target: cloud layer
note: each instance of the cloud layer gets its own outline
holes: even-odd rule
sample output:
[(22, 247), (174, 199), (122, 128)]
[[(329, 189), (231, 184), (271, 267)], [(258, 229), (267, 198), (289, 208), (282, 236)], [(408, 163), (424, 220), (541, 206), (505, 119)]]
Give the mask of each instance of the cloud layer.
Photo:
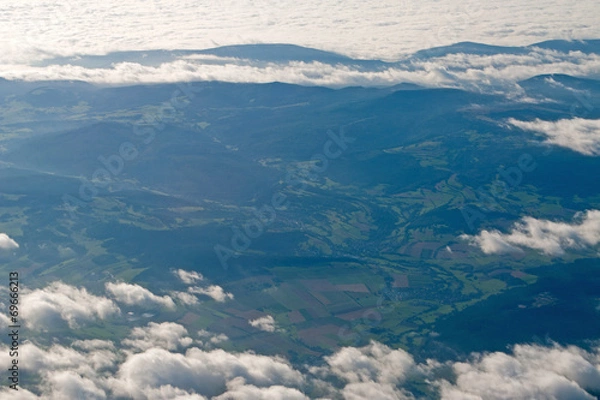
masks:
[(542, 134), (548, 138), (544, 141), (549, 144), (556, 145), (567, 148), (588, 156), (596, 156), (600, 155), (600, 120), (592, 120), (579, 118), (569, 119), (564, 119), (556, 121), (545, 121), (538, 119), (531, 121), (521, 121), (511, 118), (508, 122), (512, 125), (524, 130), (536, 132)]
[(497, 230), (483, 230), (477, 235), (462, 235), (461, 238), (478, 247), (486, 254), (521, 252), (525, 248), (536, 250), (547, 255), (557, 256), (562, 255), (569, 249), (579, 250), (596, 246), (600, 241), (600, 210), (589, 210), (583, 213), (577, 213), (574, 218), (574, 222), (570, 223), (536, 219), (531, 217), (524, 217), (521, 222), (516, 222), (510, 232), (505, 234)]
[(89, 0), (74, 0), (67, 2), (52, 0), (25, 0), (0, 6), (1, 23), (0, 28), (0, 53), (5, 60), (32, 60), (51, 54), (102, 54), (111, 51), (161, 49), (199, 49), (239, 43), (290, 43), (333, 51), (364, 58), (395, 59), (417, 50), (464, 41), (473, 41), (503, 45), (522, 45), (549, 39), (579, 39), (600, 37), (600, 27), (597, 22), (598, 3), (591, 0), (572, 2), (552, 0), (539, 7), (539, 2), (510, 0), (501, 4), (471, 0), (462, 1), (452, 0), (431, 1), (403, 0), (324, 2), (315, 1), (297, 2), (268, 0), (208, 2), (177, 2), (172, 0), (128, 1), (109, 0), (100, 3)]
[(224, 58), (193, 58), (182, 56), (178, 59), (153, 66), (132, 62), (117, 62), (103, 67), (89, 68), (78, 65), (66, 65), (32, 66), (20, 64), (0, 65), (0, 76), (9, 79), (19, 79), (31, 81), (58, 80), (80, 80), (98, 84), (118, 85), (140, 83), (157, 83), (191, 81), (221, 81), (239, 83), (266, 83), (274, 81), (295, 84), (333, 87), (356, 86), (385, 86), (408, 82), (428, 87), (447, 87), (494, 93), (514, 92), (518, 94), (523, 92), (516, 82), (538, 75), (560, 73), (584, 77), (600, 77), (600, 55), (577, 52), (560, 52), (537, 48), (533, 48), (522, 54), (497, 54), (493, 55), (455, 54), (425, 58), (418, 57), (408, 58), (397, 63), (370, 68), (349, 64), (341, 64), (320, 62), (288, 61), (279, 62)]

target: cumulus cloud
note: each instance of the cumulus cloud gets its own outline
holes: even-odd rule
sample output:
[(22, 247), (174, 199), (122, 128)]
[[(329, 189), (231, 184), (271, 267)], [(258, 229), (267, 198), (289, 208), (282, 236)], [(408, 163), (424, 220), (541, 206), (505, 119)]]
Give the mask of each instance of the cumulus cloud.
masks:
[(267, 387), (260, 387), (245, 384), (245, 379), (241, 377), (238, 377), (227, 383), (227, 392), (214, 398), (214, 400), (309, 400), (309, 398), (297, 389), (279, 385), (275, 385)]
[(61, 372), (50, 373), (46, 381), (50, 388), (53, 394), (53, 398), (60, 399), (82, 399), (99, 400), (107, 398), (104, 390), (100, 389), (92, 380), (81, 376), (71, 371), (59, 371)]
[(187, 334), (186, 328), (179, 324), (170, 322), (158, 323), (151, 322), (145, 327), (134, 327), (129, 338), (122, 341), (125, 346), (131, 347), (142, 351), (152, 348), (162, 348), (168, 350), (175, 350), (187, 347), (191, 345), (193, 341)]
[(170, 296), (158, 296), (147, 289), (135, 284), (122, 283), (114, 283), (110, 282), (105, 285), (106, 289), (118, 302), (130, 305), (135, 305), (139, 306), (150, 307), (158, 305), (166, 308), (173, 309), (175, 308), (175, 304)]
[(289, 387), (296, 387), (302, 383), (304, 378), (301, 373), (293, 369), (288, 363), (281, 359), (246, 353), (236, 354), (228, 353), (222, 350), (215, 350), (208, 352), (195, 348), (188, 349), (185, 354), (172, 353), (162, 349), (153, 348), (141, 353), (132, 355), (121, 365), (117, 374), (111, 385), (117, 395), (139, 398), (145, 398), (148, 393), (166, 386), (176, 387), (190, 393), (200, 394), (204, 396), (215, 396), (223, 393), (227, 383), (238, 377), (242, 377), (248, 384), (260, 387), (268, 387), (278, 385)]
[(107, 298), (90, 294), (85, 288), (79, 289), (60, 282), (55, 282), (42, 289), (38, 289), (23, 295), (22, 308), (26, 323), (29, 328), (38, 330), (54, 328), (59, 321), (66, 321), (70, 328), (75, 329), (83, 322), (104, 319), (119, 313), (119, 309), (113, 301)]
[(531, 217), (524, 217), (521, 222), (515, 223), (509, 234), (495, 230), (489, 231), (483, 230), (477, 235), (461, 235), (462, 239), (467, 240), (470, 244), (479, 247), (485, 254), (520, 252), (525, 248), (536, 250), (547, 255), (557, 256), (564, 254), (567, 249), (585, 249), (597, 245), (600, 241), (600, 210), (589, 210), (582, 213), (577, 213), (574, 217), (574, 222), (570, 223), (536, 219)]
[[(19, 392), (22, 399), (105, 398), (157, 399), (309, 399), (308, 392), (319, 398), (372, 399), (408, 399), (421, 398), (408, 388), (413, 384), (432, 393), (439, 392), (442, 399), (529, 399), (533, 398), (562, 399), (594, 399), (591, 394), (600, 390), (600, 348), (587, 350), (574, 346), (544, 346), (523, 344), (514, 346), (510, 352), (475, 353), (464, 359), (441, 363), (432, 359), (419, 364), (404, 350), (394, 349), (377, 342), (359, 348), (345, 347), (324, 358), (322, 363), (301, 372), (284, 359), (276, 356), (264, 356), (248, 352), (234, 353), (220, 349), (208, 351), (193, 347), (186, 349), (162, 335), (167, 328), (176, 328), (179, 338), (186, 337), (183, 329), (163, 324), (149, 325), (139, 331), (132, 331), (130, 336), (158, 346), (130, 351), (128, 346), (121, 349), (104, 340), (76, 341), (70, 346), (56, 344), (44, 349), (28, 342), (22, 345), (22, 357), (19, 364), (25, 373), (39, 376), (39, 380), (30, 380)], [(0, 364), (9, 362), (7, 346), (0, 346)], [(448, 382), (448, 369), (453, 370), (454, 378)], [(1, 388), (0, 397), (7, 395), (9, 389)], [(203, 336), (211, 336), (209, 332), (201, 331)], [(40, 392), (39, 396), (26, 389)]]
[(600, 391), (600, 361), (598, 349), (594, 355), (574, 346), (565, 347), (555, 346), (551, 348), (533, 345), (516, 345), (513, 350), (513, 354), (497, 353), (475, 355), (470, 362), (458, 362), (453, 364), (453, 369), (456, 375), (456, 384), (451, 384), (444, 380), (437, 381), (441, 389), (442, 399), (487, 399), (491, 400), (510, 399), (521, 400), (537, 398), (552, 399), (596, 399), (588, 391)]
[(326, 359), (331, 369), (331, 372), (351, 383), (364, 382), (373, 382), (397, 384), (405, 380), (407, 376), (415, 367), (415, 362), (411, 355), (400, 349), (394, 350), (389, 347), (377, 342), (371, 341), (369, 345), (361, 348), (349, 347), (345, 347)]
[(521, 121), (511, 118), (508, 122), (512, 125), (524, 130), (536, 132), (546, 136), (546, 143), (567, 148), (588, 156), (596, 156), (600, 155), (600, 120), (593, 120), (578, 118), (568, 119), (564, 119), (556, 121), (545, 121), (538, 119), (531, 121)]
[(170, 293), (172, 297), (173, 298), (179, 300), (182, 304), (190, 306), (193, 305), (199, 304), (199, 302), (198, 298), (194, 295), (190, 293), (186, 292), (181, 292), (175, 291)]
[(224, 334), (215, 334), (206, 330), (201, 330), (197, 332), (198, 336), (204, 340), (198, 341), (202, 345), (216, 345), (229, 340), (228, 336)]
[(227, 292), (225, 292), (223, 288), (217, 285), (212, 285), (203, 288), (201, 287), (192, 287), (187, 289), (191, 293), (203, 295), (210, 297), (218, 302), (224, 302), (229, 299), (234, 299), (234, 294)]
[(5, 233), (0, 233), (0, 250), (4, 249), (5, 250), (19, 248), (19, 244)]
[(271, 315), (266, 315), (268, 316), (260, 317), (258, 318), (253, 320), (249, 320), (248, 322), (251, 326), (263, 331), (268, 332), (274, 332), (276, 328), (276, 323), (274, 319)]
[(173, 272), (184, 284), (191, 285), (203, 280), (204, 278), (201, 274), (195, 271), (187, 271), (182, 269), (178, 269), (173, 271)]

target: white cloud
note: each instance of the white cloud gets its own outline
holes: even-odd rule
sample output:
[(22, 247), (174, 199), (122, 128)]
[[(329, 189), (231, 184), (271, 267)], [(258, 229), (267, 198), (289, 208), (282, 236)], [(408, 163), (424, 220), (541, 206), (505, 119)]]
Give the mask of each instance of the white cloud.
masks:
[(600, 360), (598, 352), (591, 354), (573, 346), (567, 347), (555, 346), (551, 348), (532, 345), (516, 345), (513, 350), (513, 354), (497, 353), (476, 355), (472, 361), (454, 363), (453, 368), (456, 375), (456, 384), (451, 384), (446, 381), (439, 381), (443, 400), (482, 399), (497, 400), (510, 398), (515, 400), (538, 399), (595, 399), (587, 391), (591, 390), (600, 391)]
[(505, 234), (495, 230), (490, 231), (484, 230), (477, 235), (461, 235), (461, 238), (469, 241), (471, 245), (478, 246), (485, 254), (520, 252), (524, 247), (537, 250), (545, 254), (555, 256), (564, 254), (567, 249), (585, 249), (597, 245), (600, 241), (600, 210), (589, 210), (583, 213), (577, 213), (574, 218), (574, 222), (570, 223), (536, 219), (531, 217), (524, 217), (521, 222), (515, 223), (509, 234)]
[(53, 328), (60, 321), (66, 321), (70, 328), (76, 328), (83, 322), (104, 319), (119, 313), (119, 309), (113, 301), (104, 297), (92, 295), (85, 288), (79, 289), (59, 282), (55, 282), (42, 289), (38, 289), (23, 295), (22, 308), (26, 323), (29, 328), (39, 330)]
[(53, 398), (58, 399), (82, 399), (97, 400), (106, 399), (106, 395), (105, 391), (97, 387), (95, 383), (91, 380), (81, 376), (71, 371), (62, 371), (49, 374), (49, 375), (46, 381), (50, 388)]
[[(0, 329), (4, 330), (4, 329), (8, 328), (9, 325), (12, 325), (12, 323), (9, 317), (3, 313), (4, 314), (0, 314)], [(4, 304), (0, 304), (3, 310), (4, 308)]]
[(263, 388), (252, 385), (245, 384), (245, 379), (241, 377), (238, 377), (227, 383), (227, 392), (214, 398), (214, 400), (308, 400), (310, 399), (297, 389), (279, 385), (275, 385)]
[(25, 389), (20, 388), (18, 391), (4, 387), (5, 388), (0, 389), (0, 397), (4, 398), (4, 396), (13, 400), (41, 400), (38, 396), (31, 392)]
[(229, 340), (228, 336), (224, 334), (215, 334), (206, 330), (201, 330), (197, 332), (197, 334), (200, 338), (205, 339), (205, 341), (199, 341), (200, 345), (216, 345)]
[[(167, 343), (166, 331), (175, 327), (164, 324), (156, 324), (130, 334), (158, 346), (134, 352), (114, 347), (107, 341), (79, 341), (71, 347), (56, 344), (46, 349), (28, 343), (22, 344), (20, 366), (25, 373), (38, 375), (42, 381), (30, 380), (26, 385), (36, 385), (42, 399), (84, 398), (183, 399), (307, 399), (308, 388), (320, 398), (371, 399), (419, 399), (408, 390), (408, 382), (432, 392), (438, 390), (444, 400), (481, 399), (593, 399), (589, 392), (600, 390), (600, 349), (584, 350), (574, 346), (560, 346), (516, 345), (511, 352), (473, 353), (465, 360), (441, 363), (433, 360), (418, 364), (408, 352), (375, 342), (361, 348), (345, 347), (324, 358), (324, 362), (302, 373), (280, 357), (258, 355), (250, 352), (234, 353), (220, 349), (209, 351), (193, 347), (183, 353), (170, 351), (160, 347), (181, 348), (176, 342)], [(9, 362), (7, 347), (0, 345), (0, 362), (5, 366)], [(38, 399), (34, 394), (20, 389), (20, 397), (9, 398)], [(455, 379), (447, 381), (449, 367), (454, 371)], [(186, 337), (183, 329), (175, 328), (178, 337)], [(201, 336), (212, 336), (209, 332), (201, 331)], [(0, 396), (10, 393), (3, 387)]]
[(0, 250), (4, 249), (5, 250), (19, 248), (19, 244), (5, 233), (0, 233)]
[(204, 278), (201, 274), (195, 271), (187, 271), (182, 269), (178, 269), (173, 271), (173, 272), (184, 284), (191, 285), (195, 283), (203, 280)]
[(170, 322), (158, 323), (151, 322), (145, 327), (136, 327), (131, 331), (130, 338), (121, 341), (126, 346), (131, 347), (143, 351), (152, 348), (160, 348), (168, 350), (175, 350), (187, 347), (191, 345), (193, 341), (187, 334), (186, 328), (179, 324)]
[(129, 305), (135, 305), (147, 307), (158, 305), (166, 308), (175, 309), (175, 304), (171, 298), (167, 295), (161, 296), (156, 295), (147, 289), (135, 284), (130, 284), (122, 282), (120, 283), (114, 283), (110, 282), (105, 285), (107, 291), (113, 295), (117, 301)]
[(352, 383), (348, 384), (341, 390), (345, 400), (360, 400), (367, 399), (390, 400), (402, 400), (415, 399), (412, 395), (405, 393), (389, 384), (385, 384), (373, 382), (362, 382), (358, 383)]
[(223, 289), (223, 288), (217, 285), (211, 285), (205, 288), (197, 287), (191, 287), (187, 289), (191, 293), (209, 296), (218, 302), (224, 302), (228, 299), (233, 299), (234, 297), (232, 293), (226, 292)]
[(248, 322), (251, 326), (263, 331), (270, 332), (274, 332), (276, 328), (276, 323), (274, 319), (271, 315), (266, 315), (268, 316), (260, 317), (258, 318), (253, 320), (249, 320)]
[(241, 43), (289, 43), (335, 51), (363, 58), (395, 59), (416, 50), (463, 41), (474, 41), (504, 45), (526, 44), (547, 39), (600, 37), (600, 28), (597, 22), (598, 3), (592, 0), (573, 2), (548, 0), (541, 9), (536, 1), (509, 0), (500, 4), (473, 0), (443, 0), (425, 3), (418, 0), (402, 0), (325, 2), (313, 0), (292, 3), (270, 0), (228, 1), (209, 3), (133, 0), (127, 2), (108, 0), (100, 3), (89, 0), (74, 0), (67, 2), (32, 0), (24, 0), (2, 6), (3, 21), (0, 25), (0, 53), (6, 61), (39, 59), (50, 54), (100, 54), (114, 50), (193, 49)]
[(400, 349), (394, 350), (378, 342), (371, 341), (369, 345), (361, 348), (349, 347), (344, 347), (330, 357), (325, 358), (331, 369), (331, 372), (347, 381), (351, 383), (366, 382), (373, 382), (397, 384), (405, 380), (408, 375), (415, 369), (415, 362), (411, 355)]
[(263, 387), (278, 385), (289, 387), (300, 385), (303, 381), (303, 376), (284, 361), (277, 358), (256, 355), (247, 353), (235, 354), (228, 353), (222, 350), (215, 350), (208, 352), (195, 348), (188, 349), (185, 354), (171, 353), (165, 350), (153, 348), (141, 353), (131, 355), (121, 366), (114, 380), (111, 385), (117, 395), (143, 398), (147, 392), (169, 385), (184, 390), (190, 393), (197, 393), (206, 396), (215, 396), (223, 393), (226, 383), (238, 377), (242, 377), (248, 384)]
[(208, 63), (202, 59), (182, 58), (155, 66), (146, 66), (132, 62), (121, 62), (102, 68), (89, 68), (71, 65), (51, 65), (44, 68), (24, 65), (0, 65), (0, 75), (8, 79), (19, 79), (31, 81), (46, 80), (79, 80), (100, 84), (119, 85), (137, 83), (157, 83), (191, 81), (221, 81), (239, 83), (266, 83), (275, 81), (294, 84), (335, 87), (354, 86), (387, 86), (405, 82), (413, 83), (428, 87), (448, 87), (487, 92), (509, 92), (516, 95), (523, 94), (517, 82), (540, 74), (561, 73), (577, 76), (600, 77), (600, 55), (577, 52), (564, 53), (536, 48), (531, 48), (528, 53), (516, 55), (510, 54), (485, 55), (459, 54), (428, 58), (410, 58), (382, 69), (367, 69), (353, 65), (332, 64), (320, 62), (269, 62), (241, 59), (232, 60), (227, 58), (217, 62), (212, 61)]
[(179, 300), (182, 304), (187, 305), (194, 305), (199, 304), (199, 300), (198, 299), (195, 295), (185, 292), (172, 292), (170, 293), (172, 297)]
[(341, 391), (345, 399), (354, 400), (367, 398), (388, 399), (413, 399), (412, 395), (403, 389), (402, 385), (407, 379), (425, 375), (425, 371), (430, 367), (416, 364), (412, 356), (402, 349), (394, 349), (372, 340), (368, 345), (360, 348), (352, 347), (345, 347), (339, 350), (331, 356), (324, 358), (328, 365), (328, 369), (314, 369), (322, 374), (332, 374), (346, 382)]
[(538, 119), (531, 121), (520, 121), (512, 118), (507, 121), (512, 125), (525, 130), (541, 133), (547, 137), (545, 143), (556, 145), (567, 148), (588, 156), (600, 156), (600, 120), (593, 120), (578, 118), (568, 119), (564, 119), (556, 121), (545, 121)]

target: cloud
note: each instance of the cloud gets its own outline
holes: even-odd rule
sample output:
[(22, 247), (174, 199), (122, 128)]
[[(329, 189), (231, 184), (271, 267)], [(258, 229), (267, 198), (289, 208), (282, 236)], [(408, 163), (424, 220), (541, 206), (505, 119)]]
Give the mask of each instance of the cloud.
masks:
[(115, 378), (110, 384), (117, 395), (139, 398), (144, 398), (148, 393), (166, 386), (176, 387), (189, 393), (200, 394), (204, 396), (215, 396), (223, 393), (227, 383), (236, 378), (241, 377), (249, 384), (259, 387), (267, 387), (279, 385), (289, 387), (294, 387), (300, 385), (304, 379), (301, 373), (293, 369), (288, 363), (276, 358), (245, 353), (237, 354), (228, 353), (222, 350), (215, 350), (208, 352), (195, 348), (188, 349), (185, 354), (172, 353), (162, 349), (153, 348), (141, 353), (132, 355), (121, 365)]
[(173, 309), (175, 308), (175, 304), (172, 299), (172, 298), (166, 295), (161, 297), (154, 294), (147, 289), (135, 284), (130, 284), (122, 282), (120, 283), (112, 283), (110, 282), (105, 285), (108, 292), (119, 302), (129, 305), (136, 305), (146, 307), (150, 307), (158, 305), (166, 308)]
[(268, 316), (260, 317), (258, 318), (253, 320), (249, 320), (248, 322), (251, 326), (263, 331), (268, 332), (274, 332), (276, 328), (276, 323), (274, 319), (271, 315), (266, 315)]
[(187, 334), (186, 328), (179, 324), (171, 322), (157, 323), (151, 322), (145, 327), (136, 327), (131, 331), (130, 338), (122, 340), (123, 345), (140, 350), (147, 350), (151, 348), (160, 348), (168, 350), (175, 350), (187, 347), (191, 345), (193, 341)]
[(574, 222), (570, 223), (536, 219), (531, 217), (524, 217), (521, 222), (515, 223), (509, 234), (504, 234), (496, 230), (489, 231), (483, 230), (477, 235), (461, 235), (462, 239), (469, 241), (471, 245), (479, 247), (485, 254), (520, 252), (527, 248), (539, 251), (544, 254), (554, 256), (563, 255), (567, 249), (585, 249), (597, 245), (600, 241), (600, 210), (589, 210), (582, 213), (575, 214)]
[(332, 373), (345, 380), (352, 383), (365, 382), (373, 382), (397, 384), (405, 380), (409, 373), (414, 369), (415, 365), (414, 358), (402, 349), (394, 350), (378, 342), (371, 341), (369, 345), (361, 348), (349, 347), (345, 347), (341, 349), (333, 355), (325, 358), (331, 369)]
[(23, 295), (22, 305), (23, 315), (29, 328), (37, 330), (55, 328), (60, 321), (66, 321), (69, 327), (73, 329), (78, 328), (81, 323), (111, 317), (121, 312), (113, 301), (107, 298), (90, 294), (85, 288), (79, 289), (60, 282), (55, 282), (42, 289), (38, 289)]
[(474, 0), (443, 0), (425, 3), (417, 0), (384, 0), (377, 2), (349, 0), (342, 3), (311, 0), (291, 5), (272, 0), (257, 0), (250, 2), (204, 3), (201, 8), (195, 2), (175, 2), (168, 0), (134, 0), (126, 2), (111, 0), (99, 3), (88, 0), (66, 2), (48, 1), (23, 1), (3, 8), (4, 18), (0, 30), (0, 37), (6, 38), (0, 48), (4, 60), (13, 62), (35, 60), (54, 54), (101, 54), (111, 51), (162, 49), (195, 49), (242, 43), (289, 43), (335, 51), (362, 58), (396, 59), (416, 50), (463, 41), (474, 41), (504, 45), (522, 45), (549, 39), (580, 39), (600, 36), (600, 28), (597, 23), (598, 3), (592, 0), (583, 0), (571, 3), (560, 0), (548, 0), (541, 9), (537, 2), (512, 0), (499, 4)]
[(201, 274), (195, 271), (187, 271), (182, 269), (178, 269), (173, 271), (173, 272), (184, 284), (191, 285), (195, 283), (203, 280), (204, 278)]
[(244, 378), (238, 377), (227, 383), (227, 392), (219, 396), (212, 398), (215, 400), (309, 400), (309, 398), (297, 389), (279, 385), (275, 385), (263, 388), (252, 385), (245, 384)]
[(14, 240), (4, 233), (0, 233), (0, 250), (4, 249), (5, 250), (19, 248), (19, 244)]
[(106, 394), (103, 389), (98, 388), (94, 382), (75, 373), (70, 371), (63, 371), (59, 372), (51, 373), (47, 379), (47, 383), (50, 387), (54, 398), (59, 399), (84, 399), (95, 400), (106, 399)]
[(205, 339), (204, 341), (199, 341), (200, 345), (208, 345), (206, 346), (216, 345), (229, 340), (228, 336), (224, 334), (215, 334), (210, 332), (206, 330), (201, 330), (197, 332), (197, 334), (200, 338)]
[(187, 289), (191, 293), (209, 296), (218, 302), (224, 302), (228, 299), (234, 299), (234, 294), (224, 291), (223, 288), (217, 285), (211, 285), (205, 288), (197, 287), (191, 287)]
[(404, 400), (415, 399), (412, 395), (405, 393), (389, 384), (384, 384), (372, 382), (363, 382), (359, 383), (351, 383), (345, 386), (342, 390), (342, 394), (345, 400), (360, 400), (367, 399), (390, 400)]
[(260, 83), (279, 82), (311, 86), (341, 87), (352, 86), (388, 86), (406, 82), (429, 87), (459, 88), (471, 91), (491, 93), (508, 93), (512, 96), (523, 96), (523, 90), (517, 83), (522, 80), (542, 74), (555, 74), (560, 73), (584, 77), (600, 77), (600, 55), (577, 52), (561, 52), (538, 48), (531, 48), (522, 54), (504, 54), (482, 55), (460, 53), (426, 58), (419, 56), (408, 57), (396, 63), (378, 67), (364, 67), (352, 63), (344, 64), (315, 61), (260, 61), (249, 59), (217, 58), (208, 62), (204, 59), (183, 57), (154, 66), (145, 65), (135, 62), (114, 62), (105, 67), (91, 68), (75, 65), (50, 65), (46, 66), (12, 65), (0, 65), (0, 75), (8, 79), (19, 79), (29, 81), (60, 80), (80, 80), (96, 84), (121, 85), (140, 83), (172, 83), (186, 81), (220, 81), (238, 83)]
[(438, 382), (443, 400), (465, 399), (485, 399), (494, 400), (507, 399), (522, 400), (535, 398), (554, 399), (596, 399), (588, 391), (600, 391), (600, 361), (598, 349), (592, 354), (574, 346), (562, 347), (556, 345), (551, 348), (533, 345), (516, 345), (511, 355), (499, 352), (488, 354), (476, 354), (470, 362), (457, 362), (452, 365), (456, 378), (456, 384), (451, 384), (443, 379)]
[[(175, 342), (167, 343), (166, 331), (175, 328), (177, 338), (187, 337), (184, 329), (165, 324), (150, 324), (139, 331), (132, 330), (130, 336), (158, 346), (130, 351), (130, 347), (119, 348), (104, 340), (75, 341), (71, 346), (55, 344), (45, 349), (28, 342), (22, 345), (19, 364), (26, 375), (40, 377), (26, 382), (27, 389), (40, 393), (39, 397), (30, 391), (18, 390), (22, 399), (103, 398), (160, 399), (308, 399), (307, 392), (312, 398), (377, 399), (416, 399), (427, 393), (439, 393), (444, 400), (481, 399), (593, 399), (592, 393), (600, 390), (600, 348), (584, 349), (574, 346), (551, 345), (547, 346), (523, 344), (514, 346), (509, 352), (474, 353), (465, 359), (443, 362), (432, 360), (418, 364), (408, 352), (374, 342), (362, 347), (344, 347), (311, 367), (298, 370), (283, 358), (255, 354), (251, 352), (229, 352), (219, 349), (209, 351), (193, 347), (185, 349)], [(6, 366), (9, 362), (7, 346), (0, 346), (0, 363)], [(1, 388), (0, 397), (7, 396), (8, 389)], [(453, 371), (453, 379), (448, 380), (448, 369)], [(412, 393), (409, 387), (418, 388), (419, 393)], [(209, 332), (201, 331), (202, 336), (212, 336)]]
[(199, 304), (199, 300), (198, 299), (195, 295), (185, 292), (179, 292), (175, 291), (170, 293), (172, 297), (173, 298), (179, 300), (182, 304), (190, 306), (193, 305)]
[(556, 121), (545, 121), (538, 119), (531, 121), (521, 121), (511, 118), (508, 123), (521, 129), (541, 133), (547, 137), (545, 143), (559, 146), (567, 148), (588, 156), (600, 156), (600, 119), (596, 120), (592, 120), (579, 118), (569, 119), (564, 119)]

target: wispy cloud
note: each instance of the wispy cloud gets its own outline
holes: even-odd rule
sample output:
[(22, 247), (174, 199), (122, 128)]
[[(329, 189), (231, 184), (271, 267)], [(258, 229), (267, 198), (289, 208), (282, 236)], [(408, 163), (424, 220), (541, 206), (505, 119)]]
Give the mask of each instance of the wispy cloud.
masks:
[(482, 92), (523, 92), (516, 82), (543, 74), (561, 73), (585, 77), (600, 77), (600, 55), (577, 52), (564, 53), (534, 48), (523, 54), (499, 54), (491, 55), (457, 54), (426, 58), (410, 58), (403, 61), (385, 66), (368, 67), (319, 61), (287, 61), (281, 62), (223, 58), (218, 62), (183, 57), (154, 66), (145, 65), (135, 62), (119, 62), (100, 68), (89, 68), (78, 65), (50, 65), (46, 66), (12, 65), (0, 65), (0, 76), (9, 79), (18, 79), (30, 81), (59, 80), (79, 80), (98, 84), (119, 85), (139, 83), (163, 83), (187, 81), (220, 81), (238, 83), (258, 83), (279, 82), (312, 86), (340, 87), (351, 86), (387, 86), (407, 82), (429, 87), (450, 87)]
[(520, 252), (527, 248), (539, 251), (544, 254), (555, 256), (564, 254), (567, 249), (585, 249), (597, 245), (600, 241), (600, 210), (589, 210), (583, 213), (576, 213), (573, 223), (551, 221), (525, 217), (520, 222), (516, 222), (509, 233), (503, 233), (497, 230), (483, 230), (477, 235), (462, 235), (461, 238), (478, 247), (486, 254)]
[(585, 155), (592, 156), (596, 156), (600, 155), (600, 120), (592, 120), (579, 118), (567, 119), (563, 119), (556, 121), (545, 121), (538, 119), (531, 121), (520, 121), (512, 118), (507, 121), (512, 125), (524, 130), (540, 133), (546, 137), (545, 143), (565, 147)]

